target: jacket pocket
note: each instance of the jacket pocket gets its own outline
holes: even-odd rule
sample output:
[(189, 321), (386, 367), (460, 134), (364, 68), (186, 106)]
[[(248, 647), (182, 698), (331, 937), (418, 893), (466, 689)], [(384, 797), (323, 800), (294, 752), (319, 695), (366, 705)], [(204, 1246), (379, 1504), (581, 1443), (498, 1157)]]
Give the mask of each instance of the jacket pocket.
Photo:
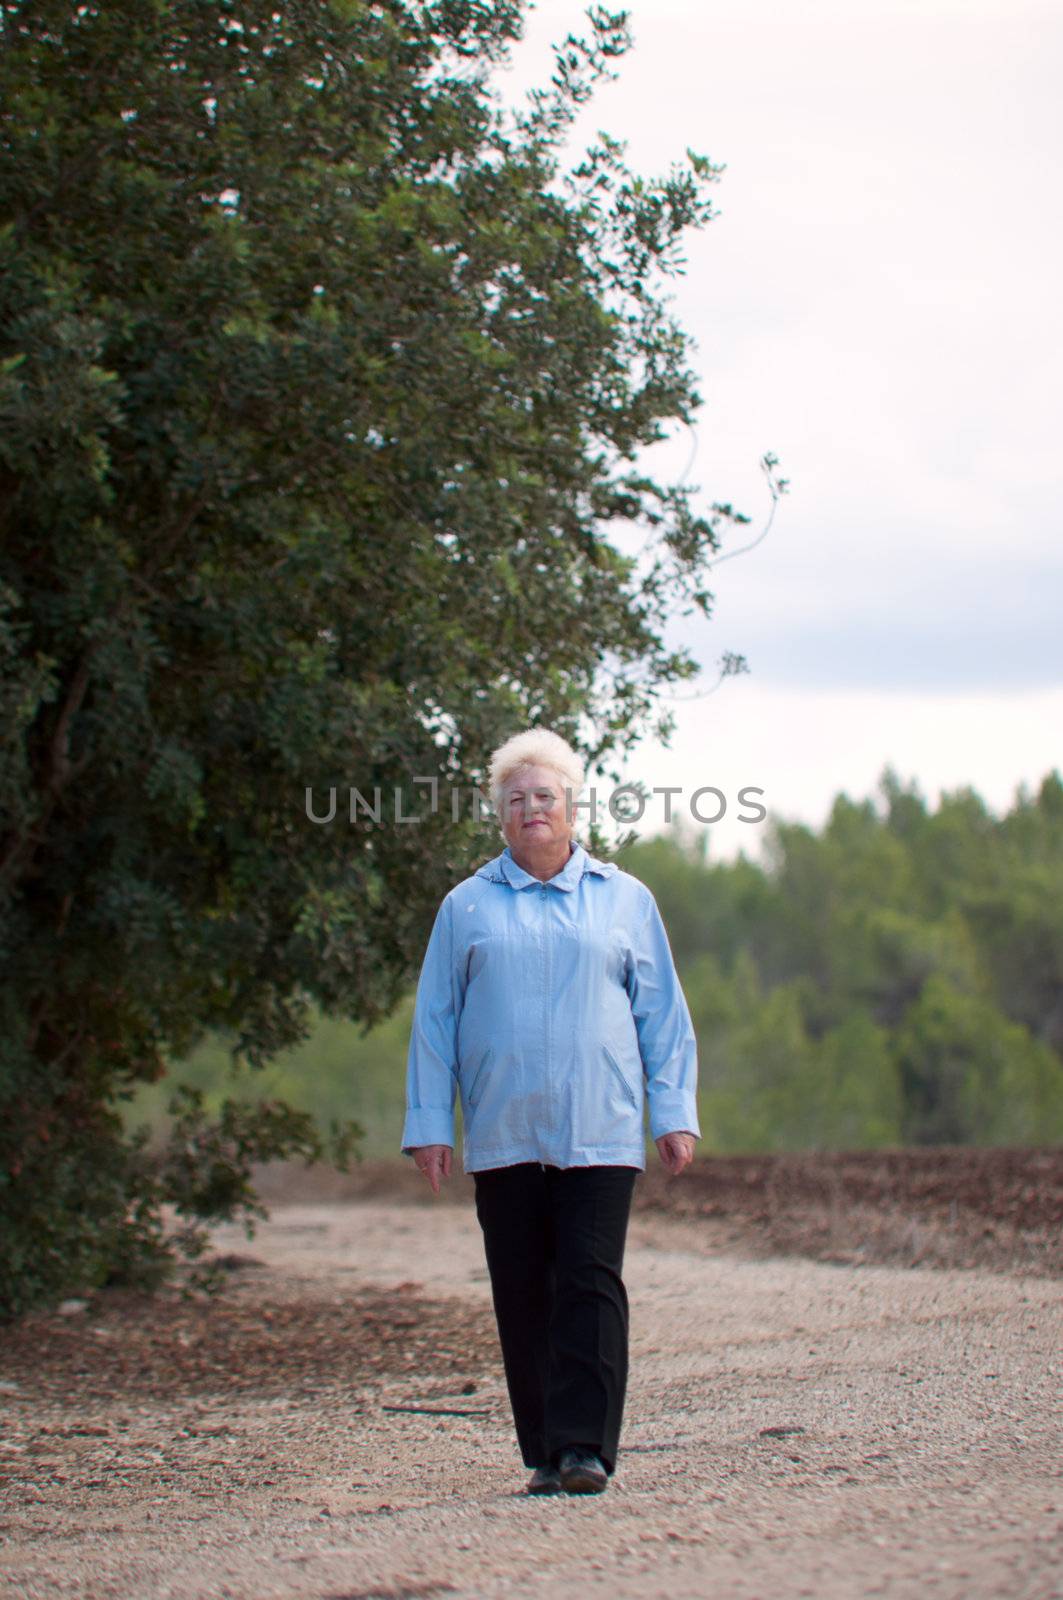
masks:
[(492, 1054), (488, 1048), (483, 1053), (472, 1074), (468, 1080), (467, 1097), (470, 1107), (475, 1107), (481, 1097), (486, 1081), (485, 1074)]
[(620, 1083), (627, 1099), (634, 1110), (639, 1110), (639, 1102), (634, 1089), (623, 1070), (620, 1064), (607, 1046), (603, 1045), (603, 1051), (609, 1064)]

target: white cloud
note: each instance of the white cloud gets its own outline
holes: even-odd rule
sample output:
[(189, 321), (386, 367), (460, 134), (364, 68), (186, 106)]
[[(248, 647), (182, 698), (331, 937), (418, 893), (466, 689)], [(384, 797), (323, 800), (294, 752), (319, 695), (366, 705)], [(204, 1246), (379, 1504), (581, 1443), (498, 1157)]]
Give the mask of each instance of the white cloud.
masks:
[[(1063, 689), (1023, 695), (928, 695), (847, 690), (797, 691), (761, 687), (739, 678), (701, 702), (676, 706), (677, 725), (670, 750), (647, 746), (626, 761), (621, 777), (653, 786), (680, 785), (683, 793), (672, 802), (676, 814), (689, 814), (691, 794), (702, 785), (716, 785), (728, 800), (724, 821), (709, 830), (711, 858), (759, 857), (765, 828), (739, 822), (739, 791), (748, 786), (764, 790), (762, 804), (773, 814), (818, 826), (826, 820), (834, 796), (841, 791), (854, 800), (874, 798), (883, 770), (890, 765), (903, 783), (914, 780), (932, 807), (943, 792), (971, 785), (998, 814), (1009, 807), (1021, 782), (1033, 793), (1053, 767), (1063, 776), (1060, 730), (1063, 726)], [(639, 832), (645, 837), (665, 829), (663, 796), (648, 806)], [(613, 785), (600, 781), (599, 805), (606, 803)], [(698, 802), (704, 814), (711, 801)]]
[[(765, 771), (772, 801), (788, 814), (822, 818), (838, 786), (867, 794), (888, 760), (931, 792), (970, 781), (996, 806), (1058, 763), (1063, 696), (1060, 418), (1063, 414), (1063, 230), (1059, 220), (1063, 110), (1057, 79), (1063, 12), (1014, 0), (889, 0), (888, 4), (806, 0), (639, 0), (630, 6), (635, 46), (580, 119), (571, 148), (581, 150), (600, 127), (625, 140), (635, 170), (660, 174), (690, 146), (727, 168), (712, 194), (721, 215), (687, 242), (688, 273), (673, 283), (675, 313), (697, 340), (695, 363), (704, 400), (691, 476), (703, 501), (730, 500), (755, 518), (751, 531), (730, 535), (728, 549), (751, 538), (770, 508), (757, 461), (770, 448), (793, 485), (770, 536), (754, 553), (721, 565), (708, 583), (718, 599), (712, 624), (674, 624), (673, 637), (691, 641), (711, 683), (723, 649), (749, 654), (754, 674), (685, 709), (674, 753), (648, 749), (640, 760), (695, 788), (708, 746), (736, 784)], [(536, 7), (513, 71), (501, 79), (508, 98), (550, 75), (550, 43), (584, 27), (582, 6), (547, 0)], [(682, 431), (646, 459), (662, 476), (679, 475), (689, 458), (690, 438)]]

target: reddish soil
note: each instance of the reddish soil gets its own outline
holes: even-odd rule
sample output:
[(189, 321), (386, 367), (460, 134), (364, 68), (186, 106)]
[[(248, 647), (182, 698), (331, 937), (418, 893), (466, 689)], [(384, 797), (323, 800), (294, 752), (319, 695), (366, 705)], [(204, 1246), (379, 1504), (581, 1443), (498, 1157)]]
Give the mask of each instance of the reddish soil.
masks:
[(625, 1266), (633, 1310), (632, 1376), (620, 1466), (606, 1497), (528, 1497), (512, 1430), (470, 1177), (456, 1173), (437, 1198), (409, 1162), (360, 1163), (351, 1174), (301, 1167), (262, 1169), (257, 1189), (272, 1213), (249, 1241), (236, 1223), (213, 1228), (214, 1258), (227, 1268), (225, 1293), (213, 1301), (171, 1284), (154, 1298), (108, 1288), (5, 1328), (0, 1355), (0, 1589), (30, 1600), (364, 1600), (445, 1593), (457, 1600), (570, 1600), (697, 1600), (709, 1593), (735, 1600), (844, 1600), (887, 1593), (893, 1600), (1056, 1600), (1063, 1534), (1058, 1403), (1063, 1150), (930, 1150), (813, 1156), (703, 1157), (675, 1180), (654, 1163), (638, 1182)]
[[(935, 1267), (968, 1267), (1052, 1277), (1063, 1276), (1063, 1148), (940, 1148), (701, 1157), (676, 1179), (669, 1176), (653, 1153), (636, 1188), (634, 1208), (703, 1220), (711, 1244), (748, 1256), (790, 1255), (825, 1261)], [(436, 1198), (409, 1160), (364, 1162), (345, 1175), (329, 1169), (278, 1165), (260, 1168), (255, 1182), (266, 1204), (357, 1199), (472, 1204), (473, 1178), (457, 1171)]]
[(641, 1183), (641, 1205), (732, 1225), (744, 1251), (756, 1254), (790, 1254), (825, 1260), (990, 1269), (1048, 1276), (1063, 1276), (1063, 1148), (945, 1148), (862, 1152), (700, 1158), (677, 1180), (660, 1170), (649, 1170)]

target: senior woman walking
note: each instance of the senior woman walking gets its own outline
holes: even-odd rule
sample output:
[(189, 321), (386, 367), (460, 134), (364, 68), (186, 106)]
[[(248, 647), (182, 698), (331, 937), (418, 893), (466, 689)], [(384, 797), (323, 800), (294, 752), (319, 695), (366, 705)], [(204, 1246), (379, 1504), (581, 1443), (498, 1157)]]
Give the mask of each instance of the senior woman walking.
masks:
[(506, 843), (504, 851), (450, 891), (438, 909), (418, 983), (407, 1068), (407, 1102), (402, 1144), (438, 1194), (441, 1177), (450, 1176), (456, 1095), (462, 1094), (464, 1170), (472, 1174), (517, 1442), (526, 1466), (533, 1469), (527, 1493), (600, 1493), (615, 1470), (628, 1373), (628, 1300), (621, 1273), (634, 1181), (645, 1168), (643, 1110), (648, 1099), (651, 1135), (668, 1170), (677, 1175), (690, 1162), (700, 1130), (696, 1112), (697, 1044), (654, 896), (636, 877), (590, 856), (574, 837), (573, 808), (584, 783), (583, 765), (568, 742), (546, 730), (530, 730), (503, 743), (490, 760), (490, 793)]

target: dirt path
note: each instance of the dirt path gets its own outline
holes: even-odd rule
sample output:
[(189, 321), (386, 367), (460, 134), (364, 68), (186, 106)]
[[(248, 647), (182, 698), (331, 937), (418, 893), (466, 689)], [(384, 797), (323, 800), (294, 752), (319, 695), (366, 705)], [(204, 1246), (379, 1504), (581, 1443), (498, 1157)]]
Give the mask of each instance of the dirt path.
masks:
[[(104, 1294), (82, 1311), (33, 1319), (2, 1359), (0, 1582), (4, 1595), (172, 1600), (361, 1600), (427, 1596), (719, 1596), (723, 1600), (850, 1600), (856, 1596), (1029, 1600), (1063, 1596), (1063, 1283), (1043, 1278), (740, 1258), (711, 1251), (700, 1225), (646, 1212), (632, 1216), (626, 1270), (632, 1316), (632, 1369), (618, 1471), (603, 1497), (527, 1498), (499, 1366), (479, 1230), (470, 1208), (449, 1204), (279, 1205), (250, 1242), (237, 1226), (215, 1229), (216, 1247), (263, 1263), (234, 1270), (224, 1312), (203, 1304), (148, 1311)], [(409, 1404), (488, 1412), (476, 1418), (386, 1409)]]

